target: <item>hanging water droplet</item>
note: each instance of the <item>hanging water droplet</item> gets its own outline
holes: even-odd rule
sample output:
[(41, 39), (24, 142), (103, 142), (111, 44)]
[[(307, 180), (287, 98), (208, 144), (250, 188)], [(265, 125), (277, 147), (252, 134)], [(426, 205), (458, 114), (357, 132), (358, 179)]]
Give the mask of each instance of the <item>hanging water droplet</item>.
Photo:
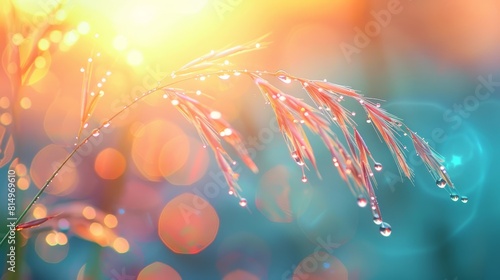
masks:
[(99, 129), (94, 129), (92, 133), (93, 136), (96, 137), (100, 135), (100, 133)]
[(452, 193), (450, 196), (451, 200), (455, 202), (459, 200), (459, 195), (455, 193)]
[(359, 207), (363, 208), (366, 207), (367, 203), (367, 199), (363, 196), (359, 196), (357, 199), (357, 203)]
[(377, 162), (374, 164), (374, 169), (377, 171), (381, 171), (383, 168), (382, 164)]
[(380, 225), (382, 224), (382, 220), (378, 214), (374, 214), (373, 216), (373, 220), (376, 225)]
[(468, 197), (466, 196), (462, 196), (461, 199), (462, 204), (463, 203), (467, 203), (468, 201)]
[(376, 107), (379, 108), (381, 107), (381, 104), (380, 103), (376, 103)]
[(380, 226), (380, 233), (385, 237), (386, 237), (390, 236), (392, 231), (391, 227), (388, 223), (384, 222), (382, 222)]
[(83, 126), (83, 128), (87, 128), (89, 124), (87, 123), (86, 122)]
[(110, 122), (108, 121), (104, 123), (103, 126), (104, 128), (108, 128), (110, 126)]
[(353, 116), (356, 116), (356, 112), (351, 112), (352, 117)]
[(278, 76), (277, 76), (279, 80), (280, 80), (284, 83), (289, 84), (291, 83), (291, 79), (284, 71), (280, 71)]
[(294, 150), (291, 154), (292, 157), (299, 166), (303, 166), (304, 164), (304, 162), (300, 159), (299, 154), (295, 151)]
[(245, 198), (241, 198), (239, 202), (239, 205), (242, 207), (246, 207), (247, 205), (247, 200)]
[(234, 195), (234, 189), (230, 188), (232, 189), (229, 189), (228, 194), (230, 195)]
[(372, 122), (371, 119), (367, 119), (366, 121), (367, 123), (371, 123)]
[(308, 181), (308, 178), (304, 175), (303, 175), (301, 180), (304, 184), (305, 183)]
[(444, 188), (445, 187), (447, 183), (446, 182), (443, 178), (441, 178), (436, 181), (436, 185), (440, 188)]
[(227, 80), (232, 76), (227, 73), (223, 73), (223, 74), (217, 76), (222, 80)]

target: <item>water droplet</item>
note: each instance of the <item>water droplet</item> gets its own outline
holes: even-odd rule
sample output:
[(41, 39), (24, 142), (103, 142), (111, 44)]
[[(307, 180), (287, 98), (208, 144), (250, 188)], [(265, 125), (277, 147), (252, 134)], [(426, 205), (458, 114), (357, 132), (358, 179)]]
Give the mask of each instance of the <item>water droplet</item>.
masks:
[(376, 225), (380, 225), (382, 224), (382, 220), (378, 214), (374, 214), (373, 216), (373, 220)]
[(353, 116), (356, 116), (356, 112), (351, 112), (352, 117)]
[(229, 189), (228, 194), (230, 195), (234, 195), (234, 189), (230, 188), (232, 189)]
[(210, 118), (215, 119), (220, 119), (221, 117), (221, 113), (217, 111), (212, 111), (210, 114)]
[(381, 171), (383, 168), (382, 164), (377, 162), (374, 164), (374, 169), (377, 171)]
[(234, 71), (233, 74), (235, 76), (239, 76), (242, 74), (240, 72), (236, 71)]
[(198, 96), (202, 94), (203, 93), (199, 90), (197, 90), (196, 92), (196, 96), (197, 94)]
[(304, 184), (305, 183), (308, 181), (308, 178), (304, 175), (303, 175), (301, 180)]
[(201, 76), (199, 77), (200, 81), (205, 81), (206, 77), (205, 76)]
[(363, 208), (366, 207), (367, 203), (367, 199), (363, 196), (359, 196), (357, 199), (357, 202), (358, 206)]
[(300, 159), (299, 154), (295, 151), (294, 150), (291, 154), (292, 157), (299, 166), (303, 166), (304, 164), (304, 162)]
[(105, 128), (106, 128), (110, 126), (110, 122), (108, 121), (104, 123), (103, 126)]
[(452, 193), (450, 196), (451, 200), (456, 202), (457, 201), (459, 200), (459, 195), (455, 193)]
[(163, 94), (163, 98), (165, 99), (168, 98), (168, 94)]
[(81, 69), (80, 67), (80, 72), (84, 73), (85, 71), (86, 70), (82, 67)]
[(376, 103), (376, 107), (379, 108), (381, 107), (381, 104), (380, 103)]
[(179, 105), (179, 101), (175, 99), (171, 101), (171, 104), (175, 106)]
[(217, 76), (222, 80), (227, 80), (231, 77), (228, 73), (224, 73), (220, 75)]
[(390, 236), (392, 231), (391, 227), (388, 223), (384, 222), (383, 221), (380, 225), (380, 233), (385, 237), (386, 237)]
[(241, 198), (239, 202), (239, 205), (242, 207), (246, 207), (247, 205), (247, 200), (245, 198)]
[(468, 198), (467, 196), (462, 196), (461, 199), (462, 204), (463, 203), (467, 203), (469, 199)]
[(89, 124), (87, 123), (86, 122), (83, 126), (83, 128), (87, 128)]
[(96, 137), (100, 135), (100, 131), (98, 129), (94, 129), (92, 133), (93, 136)]
[(364, 100), (362, 99), (360, 99), (359, 102), (362, 106), (364, 104)]
[(371, 119), (367, 119), (366, 121), (367, 123), (371, 123), (372, 122)]
[(291, 79), (284, 71), (280, 71), (277, 73), (279, 73), (277, 77), (278, 77), (278, 79), (282, 81), (284, 83), (289, 84), (291, 83)]
[(447, 183), (446, 182), (443, 178), (441, 178), (436, 181), (436, 185), (440, 188), (444, 188), (445, 187)]

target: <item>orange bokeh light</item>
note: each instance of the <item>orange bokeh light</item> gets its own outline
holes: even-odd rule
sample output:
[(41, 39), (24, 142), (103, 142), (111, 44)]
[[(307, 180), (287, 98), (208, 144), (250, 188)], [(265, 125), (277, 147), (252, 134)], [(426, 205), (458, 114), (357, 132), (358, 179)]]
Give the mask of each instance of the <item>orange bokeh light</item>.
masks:
[[(69, 154), (63, 147), (51, 144), (45, 147), (38, 152), (31, 163), (30, 172), (31, 177), (36, 186), (40, 188), (44, 185), (45, 181), (50, 177), (57, 167)], [(71, 158), (66, 165), (60, 170), (58, 174), (53, 180), (45, 191), (46, 192), (55, 195), (66, 195), (72, 191), (78, 181), (78, 174), (75, 168), (73, 168), (74, 164)]]
[(209, 202), (198, 196), (190, 193), (186, 193), (178, 196), (171, 200), (163, 209), (160, 216), (158, 224), (158, 233), (162, 241), (168, 248), (177, 253), (188, 254), (197, 254), (203, 250), (212, 243), (215, 238), (219, 228), (219, 218), (214, 208)]
[(126, 166), (126, 160), (124, 156), (117, 150), (112, 148), (106, 148), (99, 153), (96, 157), (94, 167), (96, 172), (101, 178), (110, 180), (119, 178), (125, 172)]
[(159, 262), (155, 262), (142, 269), (137, 278), (139, 280), (161, 280), (165, 279), (172, 280), (180, 280), (182, 279), (175, 269), (168, 265)]

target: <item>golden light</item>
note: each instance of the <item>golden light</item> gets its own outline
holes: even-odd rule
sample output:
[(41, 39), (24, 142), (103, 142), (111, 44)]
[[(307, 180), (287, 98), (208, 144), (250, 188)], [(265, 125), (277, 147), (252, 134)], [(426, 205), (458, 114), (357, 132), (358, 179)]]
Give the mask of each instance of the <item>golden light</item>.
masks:
[(50, 45), (50, 44), (49, 40), (48, 40), (44, 38), (43, 38), (38, 41), (38, 47), (41, 51), (45, 51), (49, 49)]
[(54, 43), (58, 43), (62, 40), (62, 36), (63, 36), (61, 31), (59, 30), (54, 30), (50, 32), (49, 39)]
[(126, 37), (122, 35), (118, 35), (114, 38), (113, 42), (113, 46), (116, 50), (121, 51), (125, 50), (126, 49), (128, 45), (128, 41)]
[(93, 235), (98, 236), (102, 235), (104, 231), (103, 232), (103, 227), (100, 223), (94, 222), (90, 224), (89, 229), (89, 230)]
[(46, 67), (47, 63), (46, 59), (44, 57), (40, 56), (38, 56), (35, 60), (35, 67), (41, 69)]
[(15, 166), (16, 175), (17, 174), (19, 176), (23, 176), (27, 175), (27, 169), (26, 165), (25, 165), (21, 163), (20, 163)]
[(41, 204), (40, 204), (36, 206), (35, 207), (33, 211), (33, 217), (36, 219), (38, 219), (46, 217), (47, 213), (47, 210), (45, 206)]
[(31, 104), (31, 99), (28, 97), (23, 97), (20, 101), (20, 105), (23, 109), (27, 109), (31, 108), (32, 102)]
[(143, 55), (140, 51), (136, 50), (132, 50), (128, 52), (127, 57), (127, 61), (130, 65), (135, 66), (136, 66), (140, 65), (143, 61)]
[(162, 2), (163, 4), (167, 6), (171, 9), (173, 13), (186, 14), (195, 14), (201, 11), (206, 5), (208, 1), (206, 0), (186, 0), (182, 1), (174, 0), (167, 0)]
[(29, 182), (29, 177), (21, 177), (23, 178), (19, 178), (17, 182), (17, 185), (20, 190), (27, 190), (29, 187), (30, 180)]
[(125, 253), (129, 251), (129, 245), (128, 241), (124, 238), (121, 237), (117, 237), (113, 242), (112, 246), (116, 252), (121, 253)]
[(6, 126), (11, 124), (12, 122), (12, 117), (10, 113), (6, 112), (1, 115), (0, 116), (0, 122), (1, 124)]
[[(63, 240), (58, 240), (58, 234), (52, 231), (52, 232), (38, 234), (38, 235), (35, 241), (35, 250), (39, 257), (44, 261), (48, 263), (59, 263), (67, 257), (69, 249), (69, 244), (62, 242)], [(65, 244), (59, 244), (60, 241)], [(61, 246), (55, 246), (59, 245)]]
[(89, 23), (84, 21), (84, 22), (79, 23), (77, 27), (77, 31), (81, 34), (83, 35), (88, 34), (90, 30), (90, 26)]
[(24, 38), (22, 34), (20, 33), (15, 33), (12, 37), (12, 41), (14, 45), (19, 46), (24, 40)]
[(82, 211), (82, 214), (86, 219), (91, 220), (95, 218), (96, 216), (96, 212), (94, 208), (90, 206), (86, 206)]
[(4, 96), (0, 98), (0, 108), (5, 109), (7, 109), (10, 105), (10, 101), (8, 97)]
[(107, 214), (104, 219), (104, 224), (109, 228), (114, 228), (118, 225), (118, 221), (115, 215), (111, 214)]

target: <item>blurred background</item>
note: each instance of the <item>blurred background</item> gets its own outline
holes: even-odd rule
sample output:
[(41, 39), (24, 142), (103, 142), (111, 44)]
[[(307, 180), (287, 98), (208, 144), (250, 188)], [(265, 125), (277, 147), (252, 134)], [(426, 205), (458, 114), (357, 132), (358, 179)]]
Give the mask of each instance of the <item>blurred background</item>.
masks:
[[(291, 158), (271, 112), (255, 86), (243, 77), (185, 82), (177, 86), (207, 94), (198, 98), (218, 111), (240, 131), (261, 172), (254, 174), (238, 163), (239, 181), (248, 205), (241, 208), (236, 198), (227, 195), (227, 187), (210, 150), (204, 149), (195, 129), (158, 94), (132, 106), (87, 143), (62, 169), (25, 220), (58, 215), (41, 226), (19, 232), (17, 240), (16, 274), (4, 272), (2, 279), (358, 279), (500, 279), (500, 247), (497, 240), (500, 235), (499, 179), (493, 176), (498, 170), (500, 130), (500, 1), (432, 0), (347, 1), (343, 0), (287, 1), (209, 0), (148, 0), (66, 1), (60, 5), (54, 0), (2, 0), (1, 34), (0, 115), (2, 202), (7, 201), (7, 170), (15, 170), (17, 214), (26, 206), (57, 166), (71, 151), (81, 123), (82, 83), (90, 58), (94, 66), (90, 85), (97, 93), (104, 91), (83, 135), (87, 134), (175, 70), (198, 56), (263, 37), (268, 47), (230, 59), (242, 69), (283, 70), (297, 76), (328, 81), (352, 87), (367, 96), (382, 100), (382, 107), (396, 115), (428, 141), (446, 160), (445, 166), (461, 194), (469, 197), (469, 203), (452, 202), (448, 193), (438, 187), (415, 153), (409, 153), (409, 161), (415, 172), (414, 182), (401, 178), (390, 154), (354, 101), (349, 108), (359, 113), (354, 117), (375, 157), (385, 166), (377, 175), (377, 193), (384, 219), (392, 225), (392, 236), (383, 238), (368, 209), (357, 207), (356, 198), (334, 170), (330, 157), (317, 137), (311, 136), (322, 178), (308, 170), (308, 183), (301, 182), (301, 171)], [(286, 92), (306, 98), (299, 85), (275, 83)], [(1, 202), (1, 225), (7, 222), (6, 203)], [(6, 247), (2, 245), (1, 263), (5, 265)]]

